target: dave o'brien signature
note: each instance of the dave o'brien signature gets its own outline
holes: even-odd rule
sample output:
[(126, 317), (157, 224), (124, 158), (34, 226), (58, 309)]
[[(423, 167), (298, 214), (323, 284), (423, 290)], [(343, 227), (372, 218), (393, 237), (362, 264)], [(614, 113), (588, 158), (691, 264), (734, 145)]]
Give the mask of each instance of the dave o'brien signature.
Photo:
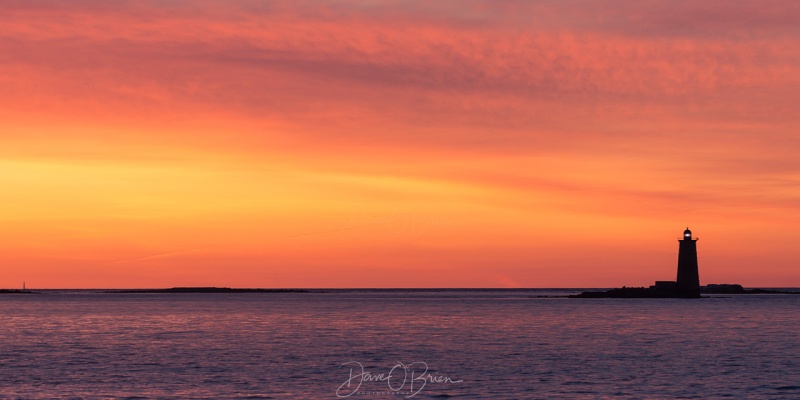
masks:
[(460, 383), (464, 380), (454, 380), (446, 376), (434, 375), (429, 373), (427, 363), (418, 361), (408, 364), (399, 362), (391, 368), (387, 374), (374, 374), (366, 371), (361, 363), (356, 361), (351, 361), (343, 364), (338, 368), (350, 366), (349, 377), (345, 382), (340, 385), (336, 392), (337, 396), (341, 398), (349, 397), (358, 392), (364, 382), (386, 382), (389, 389), (394, 392), (399, 392), (403, 390), (408, 390), (408, 395), (404, 396), (409, 399), (417, 394), (429, 383)]

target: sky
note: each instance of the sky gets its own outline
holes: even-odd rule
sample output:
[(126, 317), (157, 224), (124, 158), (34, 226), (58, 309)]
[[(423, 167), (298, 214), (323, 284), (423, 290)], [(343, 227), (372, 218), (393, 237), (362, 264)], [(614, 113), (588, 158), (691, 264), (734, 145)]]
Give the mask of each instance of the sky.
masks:
[(641, 286), (676, 278), (678, 241), (687, 225), (697, 237), (701, 283), (738, 283), (748, 286), (800, 286), (800, 29), (800, 3), (793, 1), (560, 0), (556, 1), (473, 0), (455, 1), (146, 1), (5, 1), (0, 10), (0, 287), (65, 288), (133, 288), (197, 286), (301, 288), (420, 287), (598, 287)]

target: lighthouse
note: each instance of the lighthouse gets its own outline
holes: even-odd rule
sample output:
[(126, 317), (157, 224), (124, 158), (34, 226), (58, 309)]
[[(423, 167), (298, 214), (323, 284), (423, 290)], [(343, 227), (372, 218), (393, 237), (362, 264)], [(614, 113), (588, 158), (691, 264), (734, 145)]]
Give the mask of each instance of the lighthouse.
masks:
[[(683, 238), (679, 240), (679, 248), (677, 277), (676, 281), (657, 281), (650, 288), (636, 287), (624, 287), (601, 292), (593, 291), (582, 292), (581, 294), (569, 296), (580, 298), (701, 298), (700, 291), (697, 252), (696, 245), (697, 239), (692, 237), (692, 233), (687, 226), (683, 234)], [(744, 289), (739, 285), (706, 285), (702, 291), (710, 293), (709, 288), (718, 290), (712, 293), (744, 293)]]
[(676, 285), (677, 289), (681, 296), (686, 297), (699, 297), (699, 277), (696, 245), (697, 239), (693, 239), (692, 232), (687, 228), (684, 232), (682, 240), (679, 240), (679, 251), (677, 277)]

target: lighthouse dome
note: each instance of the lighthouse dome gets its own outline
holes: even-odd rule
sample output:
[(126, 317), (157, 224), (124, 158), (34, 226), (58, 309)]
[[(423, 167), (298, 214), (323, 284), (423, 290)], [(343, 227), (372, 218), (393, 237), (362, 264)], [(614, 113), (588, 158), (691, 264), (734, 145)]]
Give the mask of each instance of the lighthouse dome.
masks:
[(684, 232), (684, 238), (688, 239), (692, 237), (692, 233), (689, 229), (688, 226), (687, 228)]

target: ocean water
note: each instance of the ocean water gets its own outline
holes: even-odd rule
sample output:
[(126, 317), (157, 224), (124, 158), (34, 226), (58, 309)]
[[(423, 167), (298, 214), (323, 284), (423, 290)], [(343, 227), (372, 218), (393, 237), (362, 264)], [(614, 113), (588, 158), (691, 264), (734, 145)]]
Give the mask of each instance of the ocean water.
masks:
[(265, 398), (317, 399), (354, 398), (480, 398), (503, 399), (597, 398), (648, 399), (673, 398), (800, 399), (800, 295), (738, 295), (696, 299), (577, 299), (536, 297), (563, 293), (538, 290), (448, 290), (444, 291), (330, 291), (302, 293), (186, 294), (115, 294), (91, 292), (48, 292), (37, 295), (0, 295), (0, 398), (41, 398), (232, 399)]

